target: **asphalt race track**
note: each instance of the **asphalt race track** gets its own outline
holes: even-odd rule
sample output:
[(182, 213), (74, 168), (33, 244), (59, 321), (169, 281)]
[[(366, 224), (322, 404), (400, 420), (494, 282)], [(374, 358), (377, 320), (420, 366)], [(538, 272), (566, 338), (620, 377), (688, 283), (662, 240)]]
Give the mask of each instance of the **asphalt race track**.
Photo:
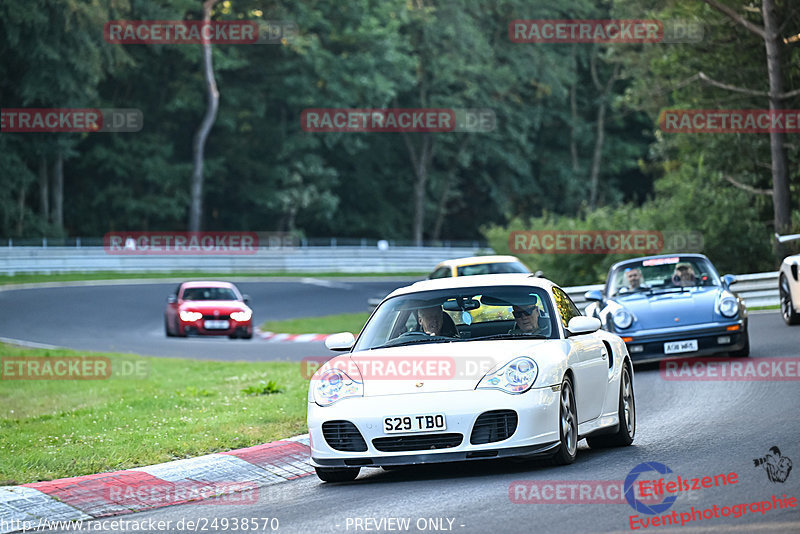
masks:
[[(704, 477), (735, 472), (738, 476), (736, 484), (681, 493), (668, 512), (729, 506), (800, 494), (800, 472), (795, 469), (783, 483), (770, 481), (763, 467), (755, 467), (753, 460), (764, 456), (772, 446), (778, 446), (785, 457), (800, 463), (800, 419), (797, 414), (800, 392), (797, 382), (753, 381), (740, 382), (664, 381), (656, 365), (636, 368), (637, 432), (633, 447), (592, 451), (581, 441), (577, 462), (567, 467), (549, 467), (537, 462), (481, 461), (386, 472), (379, 469), (364, 470), (355, 483), (323, 484), (314, 475), (262, 489), (257, 505), (181, 505), (125, 516), (124, 519), (167, 521), (229, 519), (277, 517), (280, 532), (299, 533), (366, 532), (355, 528), (357, 518), (362, 526), (390, 518), (409, 518), (411, 532), (418, 532), (428, 519), (445, 518), (442, 524), (455, 532), (575, 533), (592, 532), (631, 532), (629, 516), (638, 515), (629, 504), (537, 503), (511, 503), (508, 489), (514, 481), (535, 480), (543, 488), (547, 481), (624, 481), (628, 473), (641, 462), (660, 462), (674, 471), (667, 480)], [(649, 527), (646, 532), (773, 532), (777, 533), (800, 532), (800, 508), (747, 513), (740, 517), (714, 518), (672, 527)], [(785, 327), (777, 313), (751, 315), (753, 358), (797, 355), (800, 329)]]
[[(365, 469), (354, 483), (324, 485), (314, 475), (261, 489), (257, 505), (180, 505), (119, 517), (127, 520), (192, 521), (277, 517), (280, 532), (307, 533), (389, 531), (389, 518), (409, 519), (408, 531), (501, 532), (538, 533), (631, 532), (630, 516), (653, 517), (635, 511), (626, 503), (570, 503), (570, 489), (554, 493), (556, 503), (512, 503), (517, 481), (535, 481), (545, 496), (545, 487), (582, 481), (624, 481), (630, 471), (643, 462), (660, 462), (672, 470), (665, 480), (708, 477), (734, 472), (739, 476), (735, 484), (680, 493), (665, 514), (690, 512), (692, 508), (727, 507), (784, 496), (800, 497), (800, 471), (797, 466), (782, 483), (770, 481), (764, 468), (755, 466), (754, 459), (764, 457), (774, 445), (796, 465), (800, 460), (800, 388), (797, 381), (670, 381), (663, 379), (656, 364), (635, 368), (637, 430), (634, 445), (625, 449), (591, 450), (581, 441), (577, 462), (567, 467), (549, 467), (541, 462), (481, 461), (395, 470)], [(0, 336), (89, 350), (112, 350), (169, 356), (244, 359), (293, 358), (291, 350), (303, 344), (218, 339), (165, 339), (161, 319), (165, 297), (174, 284), (155, 283), (140, 285), (0, 291)], [(239, 284), (251, 296), (257, 320), (364, 310), (367, 296), (396, 287), (398, 282), (346, 282), (344, 287), (286, 281)], [(800, 532), (800, 507), (780, 510), (750, 511), (741, 517), (711, 518), (671, 527), (651, 526), (646, 532)], [(786, 327), (776, 312), (750, 315), (751, 360), (800, 355), (800, 327)], [(113, 316), (99, 310), (119, 309)], [(309, 355), (309, 347), (297, 354)], [(260, 527), (252, 532), (271, 532)], [(208, 532), (224, 532), (219, 527)]]
[[(167, 296), (175, 290), (177, 283), (153, 281), (142, 284), (88, 285), (8, 290), (0, 291), (0, 337), (79, 350), (131, 353), (143, 355), (203, 359), (260, 361), (267, 360), (299, 360), (304, 357), (332, 354), (322, 343), (269, 343), (255, 337), (251, 340), (230, 340), (226, 337), (167, 338), (164, 333), (163, 316)], [(264, 321), (367, 311), (369, 298), (408, 284), (412, 279), (337, 279), (293, 278), (252, 282), (236, 282), (242, 293), (249, 295), (256, 327)]]

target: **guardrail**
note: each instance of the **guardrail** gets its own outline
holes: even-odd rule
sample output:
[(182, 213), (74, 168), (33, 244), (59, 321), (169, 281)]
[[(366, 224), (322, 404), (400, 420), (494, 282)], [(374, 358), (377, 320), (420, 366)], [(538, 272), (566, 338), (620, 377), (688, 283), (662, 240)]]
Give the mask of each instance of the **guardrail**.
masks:
[[(736, 275), (737, 281), (731, 286), (731, 290), (743, 298), (747, 307), (772, 306), (779, 304), (778, 278), (779, 272), (771, 272)], [(582, 310), (589, 304), (584, 298), (584, 294), (590, 290), (604, 290), (604, 284), (568, 287), (564, 289), (576, 305)]]
[(126, 255), (107, 254), (102, 247), (17, 247), (0, 247), (0, 273), (10, 275), (21, 273), (61, 273), (102, 271), (135, 272), (199, 271), (220, 273), (289, 272), (300, 272), (304, 273), (333, 272), (355, 273), (364, 272), (426, 272), (431, 270), (440, 262), (447, 259), (475, 255), (488, 250), (475, 247), (400, 247), (391, 245), (384, 251), (375, 246), (323, 246), (260, 248), (253, 254), (243, 255)]

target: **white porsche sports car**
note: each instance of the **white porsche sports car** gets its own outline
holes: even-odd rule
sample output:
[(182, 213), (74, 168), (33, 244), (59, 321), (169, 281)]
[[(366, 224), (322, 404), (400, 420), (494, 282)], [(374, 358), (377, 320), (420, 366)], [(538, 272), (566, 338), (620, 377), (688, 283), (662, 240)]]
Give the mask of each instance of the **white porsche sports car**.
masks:
[[(800, 324), (800, 271), (800, 254), (785, 257), (780, 267), (779, 274), (779, 289), (781, 314), (784, 320), (787, 325), (795, 325)], [(781, 236), (776, 235), (777, 240), (782, 243), (794, 240), (800, 240), (800, 234)]]
[(472, 276), (422, 281), (394, 291), (377, 307), (356, 340), (351, 333), (336, 334), (325, 341), (329, 349), (349, 352), (326, 362), (312, 377), (309, 388), (308, 424), (313, 465), (323, 482), (348, 481), (357, 478), (361, 467), (380, 467), (506, 457), (550, 457), (555, 464), (573, 463), (579, 439), (586, 437), (590, 447), (626, 446), (633, 442), (635, 431), (635, 407), (632, 364), (625, 343), (618, 336), (601, 330), (597, 319), (584, 316), (560, 287), (545, 279), (526, 274)]

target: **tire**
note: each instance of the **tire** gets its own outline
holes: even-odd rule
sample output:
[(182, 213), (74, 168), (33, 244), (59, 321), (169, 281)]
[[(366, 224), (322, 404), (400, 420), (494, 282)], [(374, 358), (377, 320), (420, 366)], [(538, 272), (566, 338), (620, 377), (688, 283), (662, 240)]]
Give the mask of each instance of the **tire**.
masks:
[(175, 334), (170, 331), (168, 321), (165, 317), (164, 325), (166, 337), (175, 337)]
[(587, 442), (591, 448), (596, 449), (601, 448), (618, 447), (631, 445), (634, 439), (636, 427), (635, 395), (629, 369), (627, 365), (623, 365), (621, 379), (618, 411), (619, 423), (618, 430), (613, 434), (591, 437), (587, 437)]
[(567, 465), (573, 463), (577, 454), (577, 443), (579, 439), (578, 432), (578, 423), (575, 399), (571, 381), (569, 377), (565, 376), (561, 386), (559, 401), (559, 422), (558, 420), (560, 445), (557, 451), (550, 459), (550, 463), (554, 465)]
[(252, 330), (250, 333), (246, 333), (241, 336), (242, 339), (252, 339), (253, 335)]
[(175, 331), (175, 336), (180, 337), (187, 337), (186, 331), (182, 332), (180, 331), (180, 327), (176, 318)]
[(781, 314), (785, 323), (790, 326), (800, 324), (800, 314), (795, 311), (793, 306), (791, 292), (788, 281), (785, 275), (781, 274), (779, 283), (780, 303)]
[(743, 348), (739, 350), (735, 351), (731, 351), (729, 354), (730, 357), (739, 358), (744, 358), (749, 357), (750, 352), (749, 333), (746, 329), (745, 331), (745, 344)]
[(350, 468), (331, 468), (315, 467), (317, 476), (324, 482), (349, 482), (356, 479), (360, 471), (360, 467)]

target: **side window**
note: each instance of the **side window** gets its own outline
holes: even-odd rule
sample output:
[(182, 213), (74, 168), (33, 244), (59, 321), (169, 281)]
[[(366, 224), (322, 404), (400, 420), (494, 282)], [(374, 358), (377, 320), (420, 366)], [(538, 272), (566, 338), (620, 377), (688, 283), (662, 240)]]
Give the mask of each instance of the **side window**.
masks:
[(450, 276), (450, 267), (442, 267), (438, 269), (437, 269), (430, 275), (430, 279), (434, 279), (445, 278)]
[(562, 324), (566, 328), (570, 320), (574, 317), (583, 315), (582, 314), (564, 291), (554, 286), (553, 293), (555, 302), (562, 320)]

